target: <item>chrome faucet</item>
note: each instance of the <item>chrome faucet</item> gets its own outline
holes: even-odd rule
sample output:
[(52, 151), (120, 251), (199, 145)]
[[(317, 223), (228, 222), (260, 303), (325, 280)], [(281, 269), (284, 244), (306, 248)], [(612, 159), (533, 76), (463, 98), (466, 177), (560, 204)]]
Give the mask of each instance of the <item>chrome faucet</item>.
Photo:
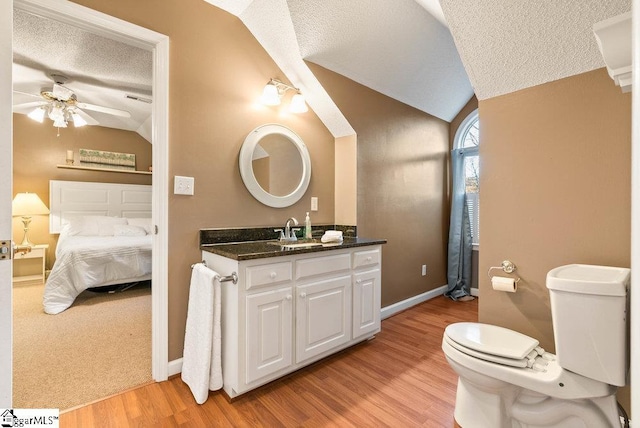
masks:
[(296, 218), (291, 217), (286, 221), (284, 229), (274, 229), (275, 232), (279, 232), (279, 242), (290, 242), (297, 241), (296, 231), (300, 230), (300, 228), (291, 228), (291, 222), (295, 227), (299, 224)]
[(286, 221), (284, 231), (285, 239), (291, 241), (296, 241), (297, 239), (296, 235), (295, 233), (296, 229), (291, 229), (291, 224), (293, 221), (293, 225), (296, 226), (299, 224), (296, 218), (292, 217)]

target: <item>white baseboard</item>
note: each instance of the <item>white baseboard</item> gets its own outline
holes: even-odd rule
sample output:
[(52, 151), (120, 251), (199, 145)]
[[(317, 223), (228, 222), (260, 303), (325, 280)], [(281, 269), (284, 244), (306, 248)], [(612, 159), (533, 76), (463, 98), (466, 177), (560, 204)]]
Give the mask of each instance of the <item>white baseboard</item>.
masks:
[(472, 288), (474, 287), (470, 288), (470, 292), (471, 296), (478, 297), (479, 297), (479, 288)]
[(399, 302), (393, 304), (385, 307), (381, 309), (381, 319), (385, 319), (402, 311), (423, 302), (439, 296), (443, 294), (448, 286), (445, 285)]
[(168, 363), (168, 376), (172, 376), (181, 373), (182, 370), (183, 358), (178, 358), (180, 359), (173, 360)]

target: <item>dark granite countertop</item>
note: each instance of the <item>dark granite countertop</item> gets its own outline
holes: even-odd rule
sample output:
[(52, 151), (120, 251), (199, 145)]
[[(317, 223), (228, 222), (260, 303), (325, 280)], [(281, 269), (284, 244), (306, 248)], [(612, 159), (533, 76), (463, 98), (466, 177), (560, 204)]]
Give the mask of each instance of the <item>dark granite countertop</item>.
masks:
[[(235, 243), (211, 244), (202, 244), (199, 249), (239, 261), (246, 260), (284, 256), (308, 253), (328, 251), (347, 248), (384, 244), (388, 241), (384, 239), (374, 239), (345, 237), (341, 244), (330, 243), (308, 247), (289, 249), (284, 248), (274, 240), (268, 241), (251, 241)], [(296, 243), (310, 242), (309, 240), (300, 240)], [(313, 240), (312, 242), (321, 242), (318, 240)]]

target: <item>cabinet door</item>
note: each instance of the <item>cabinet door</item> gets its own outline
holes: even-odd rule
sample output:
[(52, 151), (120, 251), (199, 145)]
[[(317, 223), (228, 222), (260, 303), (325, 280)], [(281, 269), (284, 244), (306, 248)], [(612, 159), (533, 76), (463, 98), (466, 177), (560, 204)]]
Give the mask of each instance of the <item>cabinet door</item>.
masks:
[(350, 289), (351, 281), (350, 276), (341, 276), (334, 278), (318, 281), (305, 285), (296, 287), (297, 298), (296, 305), (296, 363), (300, 362), (350, 341), (351, 295)]
[(367, 271), (354, 274), (353, 297), (353, 329), (352, 333), (354, 339), (360, 336), (378, 332), (380, 328), (381, 292), (381, 277), (379, 269)]
[(292, 288), (288, 287), (273, 291), (246, 295), (246, 383), (250, 383), (258, 379), (276, 372), (291, 365), (292, 361)]

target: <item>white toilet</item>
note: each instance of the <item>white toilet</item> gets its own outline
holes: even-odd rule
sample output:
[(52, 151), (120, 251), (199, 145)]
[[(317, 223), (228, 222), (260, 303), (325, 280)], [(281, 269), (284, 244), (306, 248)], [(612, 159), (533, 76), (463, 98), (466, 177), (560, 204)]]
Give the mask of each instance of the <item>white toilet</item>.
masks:
[(449, 364), (459, 376), (456, 399), (455, 419), (462, 428), (488, 428), (543, 427), (548, 428), (621, 427), (615, 395), (618, 386), (625, 386), (628, 366), (628, 303), (629, 269), (575, 264), (555, 268), (548, 273), (546, 280), (550, 295), (556, 351), (556, 355), (545, 352), (535, 339), (502, 327), (477, 323), (457, 323), (449, 325), (445, 330), (442, 347)]

